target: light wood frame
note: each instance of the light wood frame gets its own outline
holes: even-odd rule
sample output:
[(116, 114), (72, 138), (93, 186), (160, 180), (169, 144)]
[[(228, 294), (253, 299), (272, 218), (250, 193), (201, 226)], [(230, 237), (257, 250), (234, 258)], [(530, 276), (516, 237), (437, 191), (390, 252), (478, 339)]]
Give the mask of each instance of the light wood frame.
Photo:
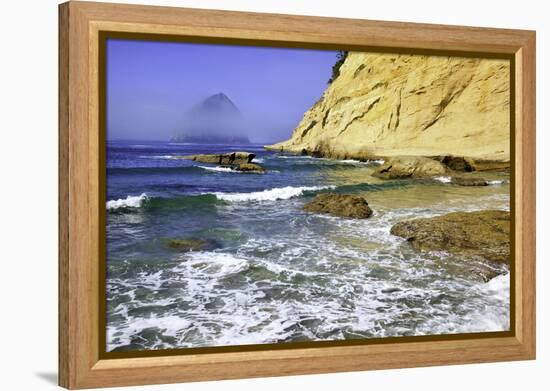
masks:
[[(535, 357), (535, 32), (531, 31), (280, 15), (70, 1), (59, 6), (59, 323), (59, 384), (69, 389), (302, 374), (531, 359)], [(100, 149), (98, 75), (98, 40), (101, 31), (165, 34), (176, 36), (223, 38), (271, 42), (424, 50), (441, 50), (479, 54), (508, 54), (515, 60), (514, 88), (515, 166), (512, 210), (515, 214), (514, 272), (515, 302), (512, 336), (495, 338), (455, 339), (425, 342), (394, 342), (383, 344), (320, 347), (131, 358), (101, 359), (99, 349), (99, 310), (98, 299), (101, 275), (98, 265), (100, 247), (99, 210), (106, 207), (99, 196), (101, 160), (105, 155)]]

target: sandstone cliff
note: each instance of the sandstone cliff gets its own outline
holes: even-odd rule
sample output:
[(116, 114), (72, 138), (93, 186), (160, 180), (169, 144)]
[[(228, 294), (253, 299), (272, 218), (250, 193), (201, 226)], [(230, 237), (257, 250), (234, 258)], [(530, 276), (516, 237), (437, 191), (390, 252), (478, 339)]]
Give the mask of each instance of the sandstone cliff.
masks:
[(340, 74), (328, 87), (321, 98), (308, 110), (289, 140), (267, 147), (269, 149), (299, 152), (304, 151), (326, 157), (363, 159), (367, 158), (402, 155), (418, 155), (427, 156), (456, 155), (488, 160), (509, 160), (510, 150), (510, 66), (507, 60), (415, 55), (350, 52), (340, 69)]

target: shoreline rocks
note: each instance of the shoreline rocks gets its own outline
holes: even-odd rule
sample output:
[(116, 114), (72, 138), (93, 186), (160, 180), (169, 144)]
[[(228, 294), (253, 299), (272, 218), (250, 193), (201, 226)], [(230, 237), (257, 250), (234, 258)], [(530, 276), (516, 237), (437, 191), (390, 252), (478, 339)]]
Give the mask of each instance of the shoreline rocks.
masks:
[(316, 195), (313, 200), (304, 205), (303, 210), (309, 212), (334, 215), (334, 216), (351, 218), (362, 219), (368, 218), (372, 215), (372, 211), (367, 202), (363, 197), (352, 195), (332, 193), (324, 193)]
[(470, 172), (475, 171), (472, 159), (466, 158), (465, 157), (446, 155), (448, 156), (444, 156), (436, 158), (438, 160), (443, 164), (453, 171)]
[(385, 163), (374, 172), (373, 176), (383, 179), (416, 178), (439, 176), (448, 174), (452, 171), (446, 166), (437, 160), (419, 156), (400, 156), (396, 157), (392, 157), (385, 161)]
[(391, 228), (390, 234), (406, 239), (417, 251), (444, 251), (463, 256), (467, 259), (481, 258), (493, 262), (509, 264), (510, 260), (510, 212), (501, 210), (486, 210), (473, 212), (455, 212), (430, 218), (421, 218), (397, 223)]
[(388, 162), (391, 160), (414, 159), (429, 159), (440, 163), (447, 168), (449, 173), (456, 172), (464, 172), (466, 173), (483, 171), (504, 172), (509, 172), (511, 165), (509, 160), (493, 160), (474, 158), (465, 156), (445, 155), (440, 155), (436, 156), (430, 155), (405, 155), (387, 156), (365, 152), (340, 152), (333, 150), (326, 143), (322, 143), (314, 149), (310, 149), (304, 148), (297, 150), (280, 146), (264, 146), (265, 150), (291, 154), (299, 156), (310, 156), (314, 158), (320, 158), (338, 160), (354, 160), (366, 162), (366, 161), (381, 160)]
[(452, 176), (450, 180), (450, 183), (455, 185), (464, 186), (488, 186), (489, 182), (486, 180), (482, 178), (473, 177), (459, 176)]
[(439, 161), (454, 171), (461, 172), (488, 171), (498, 171), (507, 172), (510, 168), (510, 160), (497, 160), (479, 159), (463, 156), (445, 155), (443, 156), (436, 156), (431, 158)]

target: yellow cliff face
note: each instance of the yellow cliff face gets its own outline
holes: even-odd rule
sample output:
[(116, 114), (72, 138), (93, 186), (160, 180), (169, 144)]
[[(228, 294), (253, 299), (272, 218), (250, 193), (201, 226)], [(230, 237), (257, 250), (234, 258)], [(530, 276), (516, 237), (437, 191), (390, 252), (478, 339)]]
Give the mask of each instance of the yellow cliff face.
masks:
[(330, 84), (319, 101), (307, 111), (289, 140), (267, 147), (271, 149), (299, 152), (305, 149), (309, 152), (317, 151), (320, 155), (337, 158), (364, 158), (380, 156), (413, 155), (431, 156), (442, 155), (462, 156), (490, 160), (510, 160), (510, 64), (507, 60), (396, 54), (350, 52), (340, 70), (340, 76)]

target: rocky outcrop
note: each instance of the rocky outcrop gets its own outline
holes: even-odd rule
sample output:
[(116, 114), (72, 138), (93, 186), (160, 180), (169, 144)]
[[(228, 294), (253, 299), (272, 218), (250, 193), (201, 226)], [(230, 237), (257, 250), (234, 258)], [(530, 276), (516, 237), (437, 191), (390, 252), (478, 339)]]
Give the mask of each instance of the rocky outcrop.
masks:
[(439, 176), (444, 175), (450, 172), (450, 169), (439, 161), (433, 159), (417, 156), (400, 156), (387, 159), (384, 164), (374, 171), (373, 176), (384, 179), (418, 178), (423, 177)]
[(470, 172), (475, 171), (474, 162), (470, 159), (462, 157), (457, 156), (453, 156), (447, 155), (449, 156), (442, 156), (438, 160), (452, 170), (457, 171)]
[(448, 155), (446, 156), (437, 156), (432, 158), (444, 164), (452, 170), (462, 172), (485, 171), (508, 171), (510, 167), (510, 161), (505, 161), (480, 159), (457, 156)]
[(454, 176), (450, 178), (450, 183), (455, 185), (464, 186), (487, 186), (489, 185), (488, 181), (482, 178), (473, 177), (459, 176)]
[(404, 238), (418, 251), (445, 251), (463, 256), (467, 259), (482, 258), (489, 261), (503, 263), (510, 263), (510, 212), (498, 210), (487, 210), (474, 212), (457, 212), (431, 218), (424, 218), (396, 223), (391, 229), (391, 234)]
[(246, 172), (261, 173), (265, 173), (265, 169), (259, 165), (258, 164), (250, 163), (244, 163), (236, 165), (234, 169), (238, 171)]
[[(305, 152), (312, 155), (341, 159), (363, 159), (403, 155), (412, 155), (430, 157), (451, 155), (471, 158), (479, 162), (490, 161), (504, 166), (508, 164), (510, 153), (510, 66), (509, 60), (399, 54), (350, 52), (339, 70), (339, 75), (328, 87), (321, 98), (308, 110), (289, 140), (267, 147), (273, 150), (297, 153)], [(449, 165), (461, 164), (465, 162), (453, 161)]]
[(242, 164), (246, 164), (250, 163), (254, 159), (256, 155), (252, 153), (244, 152), (234, 152), (230, 153), (208, 154), (204, 154), (185, 156), (180, 156), (174, 157), (178, 159), (183, 159), (206, 163), (222, 165)]
[(306, 204), (303, 208), (304, 211), (318, 213), (327, 214), (342, 217), (362, 219), (370, 217), (372, 215), (372, 211), (367, 202), (363, 197), (352, 195), (329, 193), (323, 193), (317, 195), (312, 201)]

